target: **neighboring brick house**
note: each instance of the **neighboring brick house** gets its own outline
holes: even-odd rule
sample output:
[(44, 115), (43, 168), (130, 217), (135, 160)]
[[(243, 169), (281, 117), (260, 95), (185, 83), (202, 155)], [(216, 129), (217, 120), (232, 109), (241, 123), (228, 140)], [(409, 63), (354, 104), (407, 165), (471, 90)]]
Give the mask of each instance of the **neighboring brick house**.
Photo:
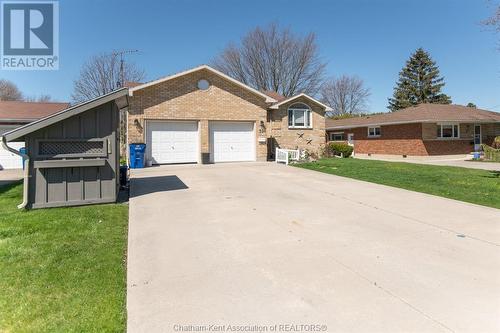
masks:
[(495, 136), (500, 136), (500, 113), (457, 105), (422, 104), (395, 112), (370, 116), (341, 119), (337, 120), (327, 119), (326, 124), (329, 141), (347, 141), (354, 146), (354, 154), (404, 155), (417, 156), (467, 154), (478, 149), (481, 143), (491, 144)]
[(262, 93), (208, 66), (204, 65), (181, 73), (129, 88), (128, 131), (128, 143), (146, 143), (146, 159), (154, 164), (171, 163), (201, 163), (266, 160), (272, 158), (275, 147), (294, 149), (306, 149), (313, 154), (318, 154), (325, 143), (325, 112), (330, 110), (327, 106), (304, 94), (298, 95), (287, 99), (275, 93)]
[[(45, 117), (67, 108), (70, 103), (38, 102), (8, 101), (0, 101), (0, 136), (9, 131), (34, 121)], [(9, 169), (22, 168), (22, 163), (20, 157), (11, 153), (0, 146), (0, 170), (5, 169)], [(12, 143), (12, 147), (18, 149), (24, 146), (24, 143)]]

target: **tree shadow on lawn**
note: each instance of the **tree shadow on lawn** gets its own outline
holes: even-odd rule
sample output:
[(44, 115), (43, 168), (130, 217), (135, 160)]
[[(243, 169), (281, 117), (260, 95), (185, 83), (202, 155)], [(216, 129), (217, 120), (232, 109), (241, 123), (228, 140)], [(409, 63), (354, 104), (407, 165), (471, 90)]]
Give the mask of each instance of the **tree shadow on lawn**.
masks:
[(500, 171), (490, 171), (489, 170), (488, 175), (482, 176), (481, 177), (487, 178), (491, 178), (500, 179)]
[(0, 195), (1, 195), (6, 192), (7, 192), (18, 185), (22, 183), (22, 181), (17, 180), (15, 181), (0, 181)]

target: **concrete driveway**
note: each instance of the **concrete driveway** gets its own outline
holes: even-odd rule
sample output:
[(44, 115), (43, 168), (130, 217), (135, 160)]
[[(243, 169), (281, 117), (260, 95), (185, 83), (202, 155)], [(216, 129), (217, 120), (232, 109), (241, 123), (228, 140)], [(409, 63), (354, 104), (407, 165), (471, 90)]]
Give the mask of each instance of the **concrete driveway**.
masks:
[[(500, 210), (488, 208), (432, 196), (271, 163), (168, 166), (133, 171), (131, 187), (128, 262), (128, 332), (158, 332), (214, 330), (210, 325), (239, 325), (245, 329), (271, 329), (276, 325), (314, 325), (319, 330), (337, 332), (500, 332)], [(276, 326), (277, 332), (306, 330), (311, 327)]]

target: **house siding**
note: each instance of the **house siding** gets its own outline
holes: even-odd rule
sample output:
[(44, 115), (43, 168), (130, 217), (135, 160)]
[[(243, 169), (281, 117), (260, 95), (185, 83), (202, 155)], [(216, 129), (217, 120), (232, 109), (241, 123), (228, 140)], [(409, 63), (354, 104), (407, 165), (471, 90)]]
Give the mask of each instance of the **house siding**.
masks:
[[(343, 132), (347, 138), (348, 133), (354, 133), (354, 152), (360, 154), (384, 154), (418, 156), (467, 154), (474, 150), (474, 123), (460, 123), (460, 139), (441, 139), (437, 137), (437, 123), (414, 123), (412, 124), (404, 124), (381, 126), (381, 136), (376, 138), (368, 138), (368, 128), (366, 127), (338, 130), (331, 130), (327, 132)], [(482, 137), (483, 143), (491, 144), (495, 136), (500, 135), (500, 124), (482, 124)]]
[[(280, 106), (278, 110), (270, 110), (268, 116), (269, 158), (273, 158), (275, 148), (294, 149), (298, 149), (305, 150), (314, 157), (319, 157), (322, 153), (325, 143), (326, 138), (325, 125), (325, 112), (324, 108), (312, 102), (306, 98), (298, 98)], [(288, 109), (292, 104), (301, 103), (308, 105), (312, 111), (312, 129), (297, 129), (288, 127)]]
[[(145, 132), (145, 123), (149, 120), (191, 120), (199, 122), (200, 148), (202, 154), (210, 154), (209, 127), (209, 121), (246, 121), (255, 123), (256, 160), (267, 160), (267, 149), (266, 142), (259, 142), (259, 137), (266, 137), (267, 131), (267, 105), (263, 98), (242, 88), (234, 83), (206, 70), (201, 70), (185, 75), (135, 91), (129, 100), (128, 127), (128, 143), (146, 143)], [(210, 88), (206, 90), (199, 90), (196, 83), (202, 79), (209, 80)], [(200, 163), (202, 158), (200, 154)]]

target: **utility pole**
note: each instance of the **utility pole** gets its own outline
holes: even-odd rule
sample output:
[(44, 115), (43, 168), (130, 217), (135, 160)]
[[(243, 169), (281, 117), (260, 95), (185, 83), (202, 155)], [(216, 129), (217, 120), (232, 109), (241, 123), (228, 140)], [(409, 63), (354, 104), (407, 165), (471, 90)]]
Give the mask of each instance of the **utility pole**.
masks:
[(122, 50), (113, 52), (113, 55), (117, 56), (118, 54), (120, 57), (120, 78), (118, 82), (117, 83), (118, 87), (123, 87), (125, 83), (124, 80), (124, 60), (123, 56), (126, 54), (130, 54), (139, 52), (140, 51), (135, 49), (133, 50)]

